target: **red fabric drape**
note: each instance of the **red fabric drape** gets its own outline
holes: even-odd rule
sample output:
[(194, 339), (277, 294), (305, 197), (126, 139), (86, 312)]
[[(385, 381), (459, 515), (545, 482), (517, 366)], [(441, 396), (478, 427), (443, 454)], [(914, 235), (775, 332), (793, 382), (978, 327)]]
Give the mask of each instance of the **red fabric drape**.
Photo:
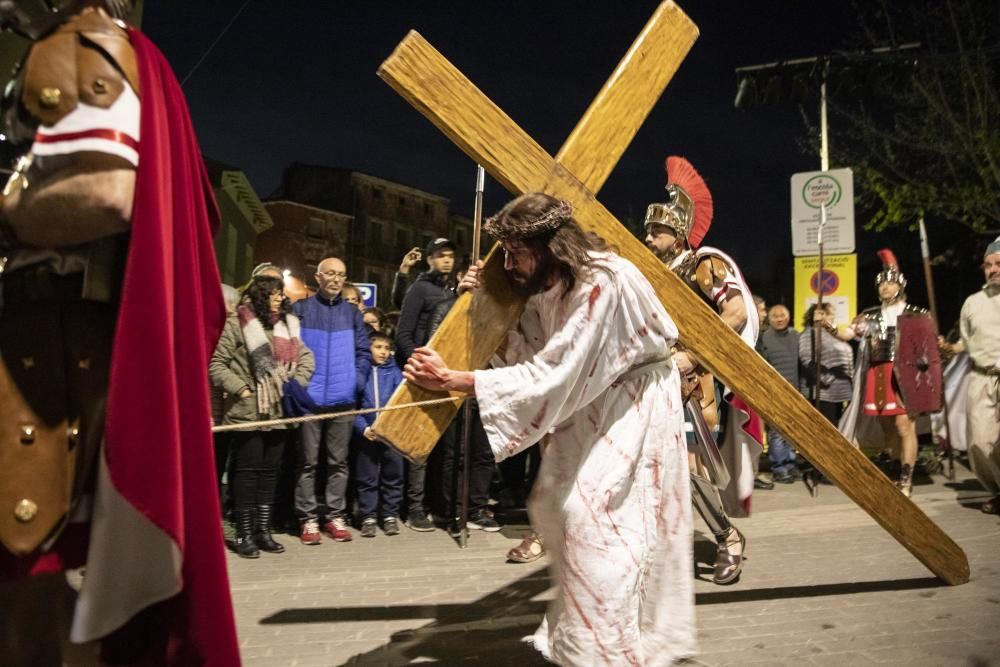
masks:
[(218, 211), (180, 86), (161, 52), (137, 30), (130, 34), (137, 55), (141, 93), (141, 134), (131, 237), (111, 366), (106, 429), (106, 459), (112, 482), (121, 496), (176, 542), (183, 556), (181, 594), (170, 604), (168, 664), (239, 665), (239, 656), (225, 561), (215, 476), (206, 368), (226, 317), (211, 237), (218, 222)]

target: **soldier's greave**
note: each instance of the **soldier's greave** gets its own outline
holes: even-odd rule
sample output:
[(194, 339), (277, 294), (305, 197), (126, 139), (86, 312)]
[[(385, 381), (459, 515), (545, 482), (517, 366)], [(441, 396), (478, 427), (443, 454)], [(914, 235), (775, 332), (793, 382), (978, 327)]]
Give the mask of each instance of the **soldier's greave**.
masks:
[(691, 481), (692, 501), (695, 508), (719, 542), (723, 542), (727, 539), (732, 526), (723, 508), (721, 498), (716, 488), (707, 480), (693, 473), (690, 477)]

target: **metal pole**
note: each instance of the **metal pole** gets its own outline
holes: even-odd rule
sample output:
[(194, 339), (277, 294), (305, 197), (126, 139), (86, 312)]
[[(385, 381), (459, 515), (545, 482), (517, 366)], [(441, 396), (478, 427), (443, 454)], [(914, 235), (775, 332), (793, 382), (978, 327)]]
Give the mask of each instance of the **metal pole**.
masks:
[[(459, 535), (458, 539), (460, 548), (467, 548), (469, 531), (467, 525), (468, 519), (471, 467), (470, 459), (473, 413), (471, 397), (464, 402), (462, 415), (463, 419), (461, 434), (462, 474), (460, 514), (458, 521)], [(483, 199), (485, 172), (483, 166), (477, 165), (477, 174), (474, 206), (472, 252), (470, 259), (473, 265), (479, 260)], [(469, 309), (470, 317), (473, 310)]]
[[(817, 293), (818, 295), (816, 308), (819, 312), (823, 309), (824, 275), (824, 231), (827, 220), (825, 201), (820, 208), (820, 220), (817, 237), (818, 253)], [(826, 85), (824, 72), (824, 77), (820, 87), (820, 144), (821, 171), (829, 171), (828, 129), (827, 118)], [(814, 397), (816, 408), (820, 408), (821, 393), (820, 378), (820, 370), (822, 339), (822, 331), (818, 330), (813, 322), (814, 343), (813, 356), (815, 375), (815, 390)]]
[[(824, 277), (824, 231), (827, 220), (826, 202), (822, 202), (820, 208), (820, 221), (817, 233), (818, 257), (817, 288), (817, 297), (816, 312), (822, 311), (823, 307)], [(826, 91), (826, 71), (824, 67), (820, 90), (820, 144), (821, 171), (828, 171), (829, 167), (828, 133)], [(813, 361), (815, 376), (813, 396), (816, 408), (820, 411), (821, 399), (821, 387), (820, 383), (821, 367), (822, 330), (815, 327), (815, 315), (812, 323)], [(806, 472), (803, 479), (811, 495), (817, 498), (819, 490), (819, 472), (814, 469)]]
[[(929, 306), (936, 334), (940, 334), (940, 326), (936, 304), (936, 297), (932, 274), (928, 240), (923, 216), (919, 220), (919, 231), (924, 272), (927, 289)], [(942, 371), (942, 403), (944, 415), (945, 431), (947, 441), (948, 478), (953, 481), (955, 479), (953, 442), (950, 427), (949, 408), (945, 392), (943, 373)]]

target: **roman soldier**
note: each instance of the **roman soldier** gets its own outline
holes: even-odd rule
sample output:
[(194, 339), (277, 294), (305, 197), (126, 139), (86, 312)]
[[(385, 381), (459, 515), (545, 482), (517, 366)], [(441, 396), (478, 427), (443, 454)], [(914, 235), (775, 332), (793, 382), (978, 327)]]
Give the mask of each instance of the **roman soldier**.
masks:
[[(907, 282), (891, 249), (883, 249), (877, 252), (883, 267), (874, 280), (881, 304), (862, 311), (849, 326), (837, 330), (836, 335), (843, 340), (861, 340), (855, 369), (853, 398), (840, 422), (840, 431), (850, 440), (856, 440), (860, 445), (880, 448), (883, 443), (891, 452), (891, 475), (897, 487), (907, 497), (911, 496), (913, 470), (917, 454), (916, 411), (907, 409), (899, 381), (902, 374), (909, 371), (895, 362), (899, 347), (900, 325), (905, 317), (918, 317), (929, 321), (928, 310), (907, 303), (905, 291)], [(941, 387), (939, 356), (936, 341), (926, 351), (937, 360), (936, 375), (932, 372), (925, 383), (929, 387)]]
[[(721, 388), (722, 410), (717, 410), (715, 381), (690, 351), (679, 347), (674, 353), (674, 359), (685, 381), (685, 396), (694, 435), (690, 462), (694, 506), (712, 531), (719, 545), (712, 580), (719, 584), (735, 583), (742, 570), (746, 538), (729, 522), (729, 516), (748, 517), (758, 459), (762, 451), (762, 422), (745, 402), (726, 387)], [(701, 243), (712, 222), (713, 206), (711, 194), (702, 178), (686, 159), (672, 156), (666, 159), (668, 202), (649, 204), (645, 221), (646, 245), (687, 284), (708, 303), (751, 349), (756, 345), (760, 325), (752, 294), (736, 263), (724, 252)], [(723, 426), (718, 445), (711, 432), (719, 422)]]
[[(29, 0), (0, 3), (0, 25), (32, 41), (3, 101), (4, 135), (18, 157), (0, 200), (0, 609), (0, 635), (11, 641), (0, 650), (10, 665), (56, 662), (65, 637), (92, 650), (103, 639), (101, 659), (107, 663), (234, 664), (239, 660), (219, 527), (205, 369), (225, 317), (211, 237), (218, 214), (182, 93), (165, 59), (145, 37), (124, 22), (133, 3), (122, 0)], [(65, 572), (83, 566), (84, 576), (71, 592)]]

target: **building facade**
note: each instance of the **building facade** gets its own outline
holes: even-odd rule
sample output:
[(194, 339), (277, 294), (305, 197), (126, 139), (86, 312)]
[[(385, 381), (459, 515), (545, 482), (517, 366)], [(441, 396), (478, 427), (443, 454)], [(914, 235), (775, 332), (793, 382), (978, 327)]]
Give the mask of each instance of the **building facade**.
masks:
[(273, 222), (243, 172), (237, 169), (206, 158), (205, 163), (220, 211), (220, 225), (213, 240), (222, 283), (235, 286), (244, 283), (249, 277), (255, 262), (255, 249), (259, 235), (266, 232), (273, 227)]
[(347, 264), (349, 281), (377, 284), (380, 306), (387, 306), (394, 274), (404, 254), (416, 246), (422, 250), (434, 238), (447, 237), (457, 244), (459, 257), (470, 252), (472, 244), (472, 222), (469, 218), (451, 213), (449, 199), (401, 184), (352, 170), (295, 163), (285, 170), (282, 186), (264, 205), (274, 222), (274, 228), (259, 237), (256, 252), (256, 261), (272, 261), (313, 283), (316, 266), (324, 257), (338, 256)]

